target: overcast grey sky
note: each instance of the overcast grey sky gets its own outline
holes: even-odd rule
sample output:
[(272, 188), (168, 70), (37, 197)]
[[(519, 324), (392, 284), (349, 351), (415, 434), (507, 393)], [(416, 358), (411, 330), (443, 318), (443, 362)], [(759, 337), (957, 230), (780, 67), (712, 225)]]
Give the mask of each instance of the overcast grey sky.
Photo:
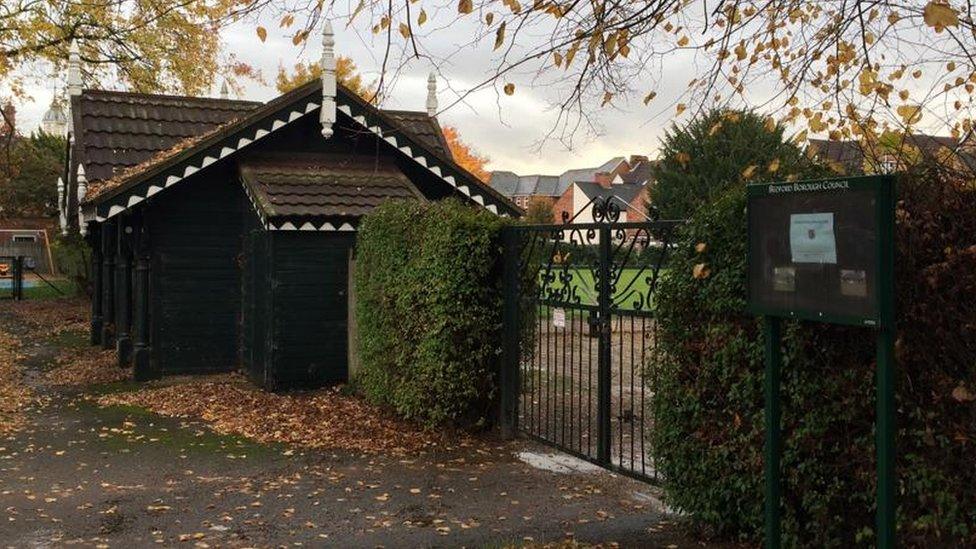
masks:
[[(553, 138), (540, 145), (556, 120), (556, 111), (549, 106), (555, 98), (548, 82), (533, 85), (534, 75), (524, 74), (513, 77), (518, 92), (509, 98), (498, 90), (483, 90), (439, 114), (440, 123), (457, 127), (463, 139), (491, 159), (490, 168), (510, 170), (520, 173), (559, 173), (569, 168), (597, 165), (616, 155), (655, 153), (660, 135), (674, 108), (667, 101), (685, 87), (691, 77), (686, 60), (675, 59), (667, 83), (652, 107), (643, 106), (639, 98), (597, 111), (602, 131), (599, 135), (583, 130), (575, 133), (571, 149)], [(320, 54), (320, 38), (311, 36), (304, 51), (293, 46), (289, 37), (278, 33), (275, 22), (260, 22), (269, 29), (267, 41), (263, 43), (255, 36), (255, 21), (247, 21), (224, 30), (224, 50), (260, 69), (269, 83), (246, 82), (241, 98), (253, 100), (268, 100), (278, 94), (272, 84), (279, 65), (289, 66), (300, 60), (316, 60)], [(462, 47), (470, 38), (465, 27), (454, 25), (439, 34), (436, 42), (428, 40), (436, 49), (433, 57), (446, 59), (439, 69), (439, 101), (442, 109), (457, 100), (459, 93), (483, 79), (491, 56), (490, 44), (474, 47)], [(426, 60), (416, 60), (399, 70), (382, 106), (389, 108), (421, 110), (425, 108), (427, 74), (434, 68)], [(383, 43), (366, 33), (336, 24), (336, 47), (338, 54), (352, 57), (368, 81), (377, 80), (382, 63)], [(62, 74), (56, 80), (42, 78), (29, 88), (32, 100), (18, 105), (20, 127), (26, 131), (37, 127), (51, 100), (54, 83), (63, 87)], [(118, 88), (111, 82), (102, 82), (101, 88)], [(217, 95), (220, 79), (214, 83), (212, 95)], [(39, 74), (51, 72), (41, 68)]]
[[(694, 76), (702, 73), (710, 58), (697, 58), (694, 49), (667, 54), (647, 70), (646, 80), (638, 77), (632, 99), (617, 98), (612, 106), (600, 107), (597, 101), (586, 109), (599, 126), (597, 133), (584, 129), (574, 132), (571, 147), (557, 139), (545, 139), (557, 119), (558, 111), (550, 106), (560, 95), (559, 71), (514, 73), (508, 80), (518, 85), (514, 96), (505, 96), (499, 88), (481, 90), (448, 108), (463, 92), (479, 84), (493, 65), (492, 39), (470, 46), (479, 25), (472, 19), (457, 19), (456, 10), (431, 13), (424, 32), (435, 33), (420, 42), (431, 58), (439, 59), (439, 105), (445, 109), (439, 116), (440, 124), (458, 127), (462, 139), (490, 158), (489, 168), (515, 171), (521, 174), (544, 173), (558, 174), (567, 169), (598, 165), (614, 155), (643, 154), (656, 155), (659, 142), (675, 111), (674, 107)], [(280, 64), (289, 67), (298, 61), (316, 61), (320, 55), (320, 36), (312, 35), (302, 49), (291, 44), (291, 30), (280, 31), (276, 15), (268, 13), (260, 20), (243, 21), (222, 31), (223, 50), (259, 69), (269, 84), (247, 81), (239, 98), (264, 101), (275, 97), (274, 77)], [(374, 36), (369, 31), (370, 22), (362, 14), (352, 27), (345, 27), (346, 17), (334, 16), (337, 53), (353, 58), (367, 82), (379, 79), (386, 35)], [(425, 110), (427, 74), (434, 68), (428, 60), (417, 59), (386, 72), (384, 108)], [(19, 105), (20, 128), (29, 130), (36, 127), (51, 100), (55, 80), (41, 78), (29, 90), (33, 100)], [(762, 105), (774, 88), (752, 82), (744, 98), (751, 105)], [(653, 79), (658, 97), (647, 107), (640, 101), (651, 88)], [(269, 29), (266, 42), (261, 42), (254, 31), (259, 24)], [(103, 81), (99, 87), (116, 90), (119, 84)], [(222, 81), (216, 78), (211, 95), (216, 95)], [(925, 129), (946, 134), (944, 126)], [(397, 61), (409, 57), (395, 54), (390, 56)], [(689, 110), (680, 120), (684, 122), (693, 113)], [(545, 29), (538, 29), (539, 38), (544, 38)], [(35, 73), (44, 74), (44, 68), (36, 68)]]

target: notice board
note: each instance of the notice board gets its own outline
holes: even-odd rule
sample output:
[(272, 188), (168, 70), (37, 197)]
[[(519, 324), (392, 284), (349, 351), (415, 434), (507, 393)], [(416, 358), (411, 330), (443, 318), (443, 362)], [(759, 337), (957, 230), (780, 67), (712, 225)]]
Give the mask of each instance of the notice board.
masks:
[(750, 310), (756, 314), (867, 326), (880, 326), (887, 321), (884, 305), (892, 286), (889, 266), (893, 235), (894, 178), (887, 176), (859, 177), (749, 185), (747, 189), (748, 211), (748, 289)]

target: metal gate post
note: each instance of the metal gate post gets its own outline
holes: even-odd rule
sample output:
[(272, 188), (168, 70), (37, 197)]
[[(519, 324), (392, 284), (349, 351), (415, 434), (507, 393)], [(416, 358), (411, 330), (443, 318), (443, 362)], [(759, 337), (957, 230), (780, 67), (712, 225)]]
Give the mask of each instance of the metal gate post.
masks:
[(520, 353), (519, 304), (520, 300), (519, 269), (519, 233), (512, 227), (503, 229), (503, 279), (502, 283), (503, 301), (503, 353), (499, 376), (500, 392), (500, 400), (499, 421), (502, 438), (514, 438), (517, 430), (517, 415), (519, 392), (519, 357)]
[(597, 461), (608, 466), (611, 462), (611, 323), (610, 313), (611, 293), (610, 275), (611, 231), (609, 225), (604, 225), (599, 228), (598, 300), (599, 330), (598, 359), (598, 413), (597, 417), (598, 433)]

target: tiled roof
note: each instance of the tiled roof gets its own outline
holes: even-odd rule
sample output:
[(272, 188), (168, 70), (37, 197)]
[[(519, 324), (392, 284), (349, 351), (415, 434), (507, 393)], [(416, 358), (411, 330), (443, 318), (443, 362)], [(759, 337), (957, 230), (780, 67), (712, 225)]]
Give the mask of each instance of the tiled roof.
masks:
[(428, 145), (449, 157), (452, 156), (442, 130), (436, 118), (430, 116), (425, 112), (418, 111), (386, 110), (382, 111), (391, 117), (414, 135), (423, 141)]
[(612, 185), (608, 188), (594, 182), (577, 182), (576, 185), (589, 200), (598, 197), (606, 197), (613, 196), (623, 201), (624, 203), (630, 204), (641, 192), (646, 186), (639, 184), (620, 184)]
[[(75, 139), (81, 146), (76, 148), (76, 160), (83, 163), (89, 182), (107, 180), (123, 172), (127, 168), (141, 164), (163, 151), (192, 142), (190, 138), (201, 136), (253, 110), (263, 103), (212, 98), (177, 96), (96, 90), (86, 90), (80, 95), (72, 98), (73, 125), (79, 131)], [(445, 154), (451, 155), (437, 121), (423, 112), (405, 111), (384, 111), (427, 144)]]
[(488, 183), (488, 184), (500, 193), (508, 197), (510, 197), (514, 195), (519, 183), (519, 176), (513, 172), (507, 171), (492, 171)]
[(377, 164), (377, 158), (370, 156), (326, 155), (300, 155), (288, 154), (245, 160), (240, 167), (241, 175), (256, 204), (268, 218), (283, 218), (298, 219), (334, 217), (360, 217), (387, 199), (394, 198), (410, 198), (422, 200), (422, 195), (391, 161)]
[(260, 103), (244, 101), (95, 90), (85, 90), (81, 95), (72, 97), (71, 111), (76, 136), (75, 160), (83, 164), (89, 181), (95, 182), (110, 179), (127, 168), (141, 163), (189, 138), (203, 134), (256, 108)]
[(654, 163), (650, 161), (641, 161), (629, 171), (621, 175), (621, 178), (624, 183), (635, 184), (646, 184), (654, 179)]
[[(157, 153), (148, 160), (99, 185), (90, 186), (83, 206), (87, 220), (102, 221), (125, 211), (151, 196), (218, 162), (315, 111), (321, 98), (321, 81), (316, 79), (252, 109), (238, 117), (200, 135), (182, 140), (171, 148)], [(337, 113), (350, 119), (361, 128), (382, 138), (379, 142), (383, 148), (389, 147), (397, 158), (406, 157), (427, 170), (433, 177), (432, 184), (453, 188), (449, 193), (464, 197), (498, 215), (520, 215), (523, 211), (458, 165), (450, 154), (415, 135), (390, 114), (368, 103), (340, 83), (337, 87)], [(332, 230), (327, 224), (317, 230)], [(437, 119), (427, 117), (435, 124)]]

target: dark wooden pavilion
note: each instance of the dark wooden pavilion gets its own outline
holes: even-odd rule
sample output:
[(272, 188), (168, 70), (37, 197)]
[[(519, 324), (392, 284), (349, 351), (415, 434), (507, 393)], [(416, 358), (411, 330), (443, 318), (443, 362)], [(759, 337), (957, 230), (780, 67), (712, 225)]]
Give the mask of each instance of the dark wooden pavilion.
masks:
[(350, 268), (359, 218), (388, 198), (432, 200), (455, 196), (499, 215), (518, 216), (521, 210), (454, 162), (432, 112), (382, 111), (343, 87), (322, 78), (265, 103), (84, 90), (72, 97), (73, 144), (70, 170), (88, 190), (81, 206), (82, 221), (93, 250), (94, 291), (91, 328), (92, 342), (117, 349), (120, 363), (133, 363), (137, 380), (169, 374), (227, 371), (244, 367), (255, 381), (268, 388), (314, 385), (346, 380), (349, 361)]

